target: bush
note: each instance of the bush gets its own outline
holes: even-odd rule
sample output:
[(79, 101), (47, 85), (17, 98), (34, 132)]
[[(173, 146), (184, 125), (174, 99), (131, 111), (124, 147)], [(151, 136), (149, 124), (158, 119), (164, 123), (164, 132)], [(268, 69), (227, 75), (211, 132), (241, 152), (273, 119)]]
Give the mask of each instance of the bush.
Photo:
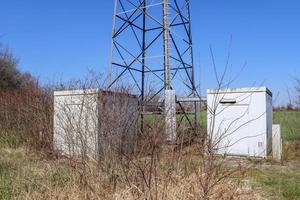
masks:
[(23, 73), (17, 69), (18, 62), (17, 58), (6, 48), (0, 43), (0, 90), (17, 89), (35, 85), (37, 81), (35, 79), (30, 73)]
[(52, 127), (53, 105), (52, 94), (51, 90), (38, 88), (26, 88), (28, 89), (16, 90), (12, 90), (0, 91), (0, 144), (15, 148), (24, 145), (29, 145), (30, 147), (41, 148), (52, 148)]

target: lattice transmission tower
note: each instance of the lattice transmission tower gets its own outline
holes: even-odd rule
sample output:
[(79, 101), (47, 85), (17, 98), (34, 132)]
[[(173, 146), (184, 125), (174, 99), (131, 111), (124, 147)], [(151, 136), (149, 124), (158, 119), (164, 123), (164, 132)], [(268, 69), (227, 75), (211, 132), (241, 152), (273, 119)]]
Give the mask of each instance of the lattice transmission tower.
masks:
[[(183, 123), (189, 127), (188, 130), (195, 132), (197, 125), (197, 117), (196, 108), (199, 101), (195, 84), (192, 35), (191, 27), (190, 0), (115, 0), (112, 42), (112, 46), (110, 72), (110, 77), (111, 83), (109, 87), (111, 89), (120, 85), (127, 85), (131, 86), (134, 92), (139, 95), (140, 117), (140, 127), (143, 132), (146, 115), (163, 115), (165, 118), (165, 128), (168, 139), (173, 140), (176, 138), (176, 131)], [(150, 107), (160, 107), (162, 111), (158, 110)]]

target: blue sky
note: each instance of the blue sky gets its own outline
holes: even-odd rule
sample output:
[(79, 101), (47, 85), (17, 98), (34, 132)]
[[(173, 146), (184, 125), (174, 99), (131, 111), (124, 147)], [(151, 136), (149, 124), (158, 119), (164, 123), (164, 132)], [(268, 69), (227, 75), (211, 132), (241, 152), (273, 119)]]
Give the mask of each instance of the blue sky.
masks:
[[(232, 36), (231, 55), (232, 68), (228, 76), (234, 76), (239, 73), (238, 80), (231, 86), (236, 87), (243, 87), (259, 85), (263, 84), (270, 88), (275, 95), (277, 104), (285, 103), (287, 96), (286, 89), (292, 87), (292, 76), (300, 76), (300, 1), (292, 0), (191, 0), (193, 33), (195, 55), (195, 64), (202, 66), (202, 87), (203, 91), (216, 85), (212, 65), (209, 46), (212, 45), (216, 60), (217, 66), (220, 72), (225, 64), (231, 36)], [(28, 71), (39, 77), (42, 82), (57, 80), (67, 80), (73, 78), (79, 78), (86, 74), (88, 68), (102, 73), (106, 73), (109, 61), (110, 44), (113, 8), (113, 0), (90, 0), (86, 1), (78, 0), (53, 0), (49, 1), (33, 0), (1, 0), (0, 25), (0, 41), (8, 45), (20, 60), (20, 68), (24, 71)], [(240, 73), (242, 66), (247, 63), (246, 68)], [(198, 69), (196, 74), (199, 78)]]

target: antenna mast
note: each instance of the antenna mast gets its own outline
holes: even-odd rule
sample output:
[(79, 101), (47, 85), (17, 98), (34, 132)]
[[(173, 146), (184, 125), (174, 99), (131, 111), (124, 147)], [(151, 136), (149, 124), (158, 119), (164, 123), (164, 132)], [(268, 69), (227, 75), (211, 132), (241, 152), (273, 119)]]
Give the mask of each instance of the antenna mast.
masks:
[(113, 28), (111, 59), (111, 82), (109, 89), (117, 88), (120, 85), (130, 85), (139, 97), (140, 113), (140, 123), (141, 131), (144, 131), (146, 122), (145, 115), (156, 115), (165, 117), (165, 121), (166, 137), (171, 140), (175, 140), (178, 136), (175, 130), (184, 126), (189, 133), (195, 133), (197, 125), (196, 102), (199, 101), (197, 94), (195, 85), (192, 40), (190, 12), (190, 0), (115, 0), (115, 10)]

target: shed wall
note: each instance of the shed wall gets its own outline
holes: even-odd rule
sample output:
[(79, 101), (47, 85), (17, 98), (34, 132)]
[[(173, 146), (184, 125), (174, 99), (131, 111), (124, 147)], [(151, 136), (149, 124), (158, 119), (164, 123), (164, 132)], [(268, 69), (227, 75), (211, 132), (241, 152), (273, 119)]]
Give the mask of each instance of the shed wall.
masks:
[(125, 151), (132, 147), (134, 139), (136, 128), (138, 101), (134, 96), (124, 95), (113, 93), (104, 93), (97, 90), (63, 91), (54, 93), (54, 148), (63, 154), (69, 156), (79, 156), (83, 154), (95, 159), (99, 159), (101, 154), (108, 153), (108, 151)]
[[(216, 92), (208, 91), (207, 101), (208, 103), (208, 133), (210, 137), (215, 145), (215, 150), (221, 154), (228, 154), (246, 156), (251, 156), (266, 157), (268, 152), (269, 126), (272, 126), (272, 106), (271, 97), (267, 92), (267, 90), (263, 91), (250, 88), (248, 90), (244, 88), (239, 90), (232, 90)], [(267, 107), (271, 108), (267, 110)]]
[(95, 152), (97, 151), (98, 123), (98, 111), (97, 107), (98, 95), (98, 90), (88, 90), (84, 91), (63, 91), (54, 93), (54, 148), (61, 153), (68, 156), (78, 156), (84, 154), (96, 159)]

